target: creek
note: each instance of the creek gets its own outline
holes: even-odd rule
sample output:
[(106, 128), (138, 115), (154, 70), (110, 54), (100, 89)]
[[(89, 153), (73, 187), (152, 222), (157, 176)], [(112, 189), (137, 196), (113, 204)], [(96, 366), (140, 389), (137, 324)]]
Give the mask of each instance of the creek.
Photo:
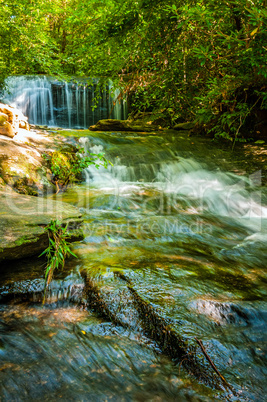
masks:
[[(0, 292), (0, 330), (1, 334), (0, 349), (1, 362), (0, 371), (2, 401), (38, 400), (103, 401), (209, 401), (218, 400), (245, 401), (261, 401), (265, 400), (266, 366), (265, 354), (266, 330), (266, 250), (267, 228), (266, 188), (261, 186), (259, 171), (249, 176), (242, 173), (229, 153), (219, 150), (210, 143), (199, 143), (194, 139), (176, 132), (146, 135), (130, 133), (91, 133), (80, 130), (76, 132), (61, 131), (74, 142), (78, 141), (91, 153), (103, 152), (112, 163), (107, 169), (90, 167), (84, 172), (84, 182), (63, 193), (51, 197), (73, 204), (83, 210), (85, 238), (71, 247), (78, 257), (68, 259), (65, 269), (56, 274), (49, 290), (46, 304), (42, 306), (44, 260), (34, 258), (3, 264)], [(225, 384), (210, 366), (196, 339), (201, 340), (208, 355), (230, 387)]]

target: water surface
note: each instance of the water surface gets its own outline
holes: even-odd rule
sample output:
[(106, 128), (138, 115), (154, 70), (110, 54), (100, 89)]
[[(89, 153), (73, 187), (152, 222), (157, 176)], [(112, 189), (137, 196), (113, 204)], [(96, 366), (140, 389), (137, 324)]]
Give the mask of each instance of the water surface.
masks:
[[(59, 400), (114, 400), (139, 401), (228, 400), (261, 401), (265, 399), (266, 295), (266, 227), (267, 209), (264, 203), (265, 190), (261, 185), (260, 173), (244, 174), (234, 160), (229, 160), (229, 154), (204, 144), (197, 145), (190, 137), (175, 134), (146, 136), (132, 133), (91, 133), (89, 137), (79, 139), (88, 152), (104, 152), (113, 165), (106, 170), (91, 167), (84, 173), (84, 183), (55, 196), (82, 209), (85, 221), (85, 239), (72, 245), (78, 258), (69, 260), (64, 272), (59, 273), (51, 285), (46, 305), (41, 307), (43, 261), (26, 260), (9, 266), (2, 276), (1, 301), (1, 350), (2, 364), (0, 373), (3, 400)], [(210, 366), (195, 338), (202, 341), (208, 355), (232, 388), (227, 388)], [(192, 351), (178, 357), (175, 347), (169, 345), (170, 339), (178, 340)], [(190, 367), (195, 353), (197, 369)]]

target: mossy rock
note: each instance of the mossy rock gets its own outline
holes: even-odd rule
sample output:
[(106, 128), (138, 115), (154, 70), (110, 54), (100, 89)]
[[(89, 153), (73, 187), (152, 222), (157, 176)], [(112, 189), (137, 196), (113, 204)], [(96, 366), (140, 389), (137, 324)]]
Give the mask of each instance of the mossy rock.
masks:
[(188, 131), (186, 130), (191, 130), (195, 127), (195, 123), (189, 122), (184, 122), (186, 123), (181, 123), (177, 124), (172, 128), (175, 130), (180, 131), (184, 130)]
[(103, 119), (105, 120), (100, 120), (94, 125), (89, 127), (90, 132), (91, 131), (109, 131), (118, 132), (122, 131), (131, 132), (150, 132), (155, 131), (155, 127), (149, 124), (139, 121), (131, 122), (127, 120), (107, 119)]
[(63, 225), (68, 225), (69, 236), (71, 240), (77, 240), (83, 238), (81, 213), (77, 208), (66, 203), (59, 201), (22, 195), (0, 191), (0, 240), (1, 244), (0, 255), (0, 260), (13, 260), (41, 253), (48, 245), (48, 237), (45, 228), (52, 220), (57, 220)]

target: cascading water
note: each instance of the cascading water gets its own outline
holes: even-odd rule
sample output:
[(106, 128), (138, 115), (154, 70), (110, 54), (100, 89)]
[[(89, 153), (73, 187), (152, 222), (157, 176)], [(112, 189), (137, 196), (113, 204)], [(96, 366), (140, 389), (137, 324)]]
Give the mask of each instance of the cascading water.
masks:
[(127, 104), (126, 100), (119, 100), (120, 91), (112, 89), (112, 83), (109, 84), (107, 89), (99, 92), (97, 108), (94, 106), (94, 102), (97, 80), (91, 85), (86, 84), (83, 82), (77, 84), (58, 81), (50, 77), (30, 76), (18, 76), (16, 77), (10, 77), (6, 82), (9, 90), (3, 96), (3, 102), (15, 107), (22, 111), (29, 119), (29, 124), (37, 124), (67, 128), (87, 128), (91, 125), (95, 124), (98, 120), (108, 118), (123, 119), (127, 119)]
[[(44, 393), (51, 400), (63, 399), (149, 401), (261, 401), (265, 400), (266, 369), (264, 355), (264, 344), (266, 340), (266, 266), (267, 208), (261, 198), (266, 190), (261, 186), (259, 172), (248, 177), (237, 175), (232, 153), (228, 153), (229, 165), (225, 165), (225, 155), (209, 143), (210, 151), (207, 155), (207, 145), (189, 137), (165, 132), (162, 136), (131, 133), (88, 133), (86, 138), (78, 138), (85, 152), (102, 153), (114, 164), (107, 168), (90, 166), (85, 170), (85, 181), (54, 197), (77, 206), (83, 213), (85, 238), (72, 246), (78, 258), (68, 260), (65, 269), (57, 274), (52, 282), (46, 307), (41, 306), (40, 288), (43, 283), (43, 264), (36, 259), (6, 265), (0, 290), (1, 333), (0, 352), (3, 363), (1, 373), (4, 401), (16, 400), (22, 395), (27, 400), (39, 400)], [(196, 340), (201, 340), (206, 353), (232, 388), (216, 388), (220, 379), (212, 369)], [(24, 269), (23, 280), (15, 280)]]
[[(97, 169), (93, 166), (88, 167), (85, 172), (87, 182), (92, 186), (98, 188), (106, 187), (116, 189), (116, 193), (127, 184), (135, 186), (144, 187), (145, 183), (159, 192), (164, 193), (171, 203), (185, 198), (190, 205), (189, 200), (197, 205), (196, 213), (210, 213), (222, 217), (226, 217), (234, 219), (241, 219), (242, 224), (253, 226), (257, 220), (267, 219), (267, 208), (264, 208), (260, 205), (261, 201), (260, 193), (256, 191), (247, 191), (260, 181), (260, 179), (257, 174), (249, 178), (241, 178), (231, 173), (225, 173), (220, 171), (214, 172), (207, 170), (203, 165), (192, 158), (175, 157), (172, 151), (169, 149), (168, 161), (157, 161), (145, 162), (139, 155), (139, 161), (133, 165), (131, 159), (122, 161), (118, 156), (112, 160), (113, 164), (108, 166), (108, 169), (103, 168)], [(86, 151), (97, 154), (105, 151), (105, 144), (91, 145), (89, 138), (80, 138), (80, 142)]]

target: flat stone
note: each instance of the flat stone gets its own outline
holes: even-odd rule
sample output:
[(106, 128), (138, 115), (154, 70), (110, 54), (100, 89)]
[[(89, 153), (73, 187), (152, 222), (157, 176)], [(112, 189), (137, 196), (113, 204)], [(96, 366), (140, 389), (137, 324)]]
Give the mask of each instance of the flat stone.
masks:
[(70, 237), (70, 240), (77, 240), (83, 238), (81, 227), (82, 222), (80, 210), (64, 202), (37, 197), (28, 196), (4, 191), (0, 191), (0, 260), (14, 260), (29, 256), (35, 255), (42, 252), (48, 246), (48, 237), (45, 228), (52, 220), (57, 220), (63, 225), (68, 225)]

